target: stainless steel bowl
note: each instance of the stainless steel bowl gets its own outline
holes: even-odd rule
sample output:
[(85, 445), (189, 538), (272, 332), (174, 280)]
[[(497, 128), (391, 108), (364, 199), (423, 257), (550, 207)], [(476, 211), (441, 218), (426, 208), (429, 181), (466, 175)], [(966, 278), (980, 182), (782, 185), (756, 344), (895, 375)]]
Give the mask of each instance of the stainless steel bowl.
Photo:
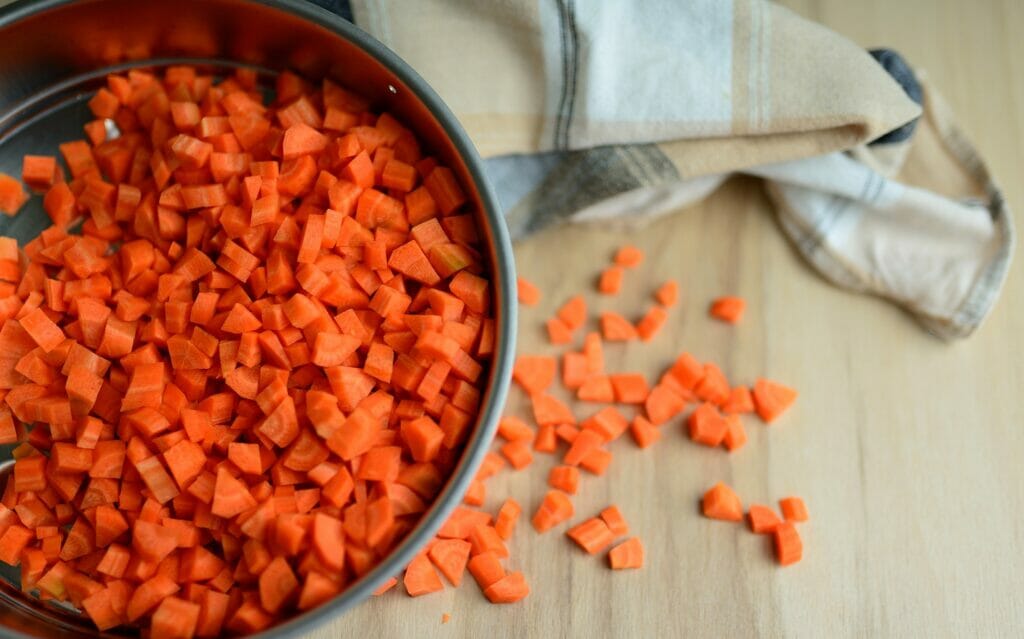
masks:
[[(281, 637), (300, 635), (360, 602), (388, 578), (399, 573), (459, 503), (492, 439), (508, 388), (514, 350), (516, 306), (514, 265), (509, 238), (495, 197), (486, 180), (480, 158), (457, 120), (425, 81), (389, 49), (343, 19), (302, 0), (43, 0), (17, 2), (0, 10), (0, 171), (19, 176), (21, 157), (27, 153), (56, 153), (57, 143), (82, 137), (82, 124), (91, 118), (85, 103), (109, 72), (185, 62), (219, 68), (254, 67), (269, 73), (288, 68), (310, 78), (329, 77), (373, 100), (375, 107), (388, 110), (414, 130), (427, 147), (455, 171), (466, 190), (485, 239), (485, 250), (493, 285), (497, 343), (479, 415), (460, 462), (433, 505), (396, 549), (370, 572), (330, 602), (259, 635)], [(77, 637), (122, 636), (115, 633), (100, 633), (85, 619), (50, 605), (27, 600), (17, 589), (18, 571), (6, 571), (0, 580), (0, 637)], [(49, 224), (38, 196), (17, 217), (0, 219), (0, 233), (26, 242)], [(2, 449), (0, 459), (10, 459), (9, 450)]]

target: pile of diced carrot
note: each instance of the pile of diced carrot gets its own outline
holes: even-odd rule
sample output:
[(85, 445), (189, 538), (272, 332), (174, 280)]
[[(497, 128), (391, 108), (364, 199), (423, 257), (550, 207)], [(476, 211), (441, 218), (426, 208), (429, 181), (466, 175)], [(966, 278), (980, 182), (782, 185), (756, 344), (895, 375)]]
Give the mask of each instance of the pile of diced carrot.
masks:
[[(485, 503), (486, 481), (507, 466), (517, 470), (531, 466), (535, 453), (559, 456), (561, 462), (548, 470), (548, 488), (532, 515), (532, 526), (538, 534), (567, 525), (576, 515), (572, 497), (579, 491), (581, 469), (593, 475), (604, 475), (614, 459), (609, 446), (628, 431), (638, 448), (648, 448), (662, 438), (664, 426), (675, 422), (697, 444), (735, 451), (748, 441), (742, 415), (756, 413), (764, 423), (772, 423), (796, 401), (796, 391), (769, 379), (757, 379), (752, 387), (731, 384), (721, 369), (712, 362), (702, 362), (684, 351), (652, 385), (642, 373), (606, 371), (604, 352), (607, 344), (635, 340), (650, 341), (656, 336), (679, 297), (678, 283), (670, 279), (653, 291), (654, 302), (635, 324), (619, 314), (606, 311), (596, 315), (600, 331), (581, 331), (591, 317), (584, 294), (568, 299), (546, 323), (549, 341), (557, 346), (574, 343), (582, 332), (581, 350), (565, 350), (560, 356), (521, 354), (514, 363), (513, 380), (531, 400), (533, 425), (524, 417), (507, 415), (499, 422), (496, 451), (489, 452), (455, 515), (404, 574), (405, 589), (413, 597), (444, 589), (434, 567), (457, 587), (467, 566), (487, 598), (496, 603), (506, 603), (526, 597), (530, 590), (521, 572), (507, 573), (500, 560), (511, 557), (507, 543), (522, 506), (513, 498), (508, 498), (495, 516), (477, 509)], [(644, 562), (644, 546), (635, 535), (613, 545), (631, 531), (621, 511), (613, 505), (564, 529), (566, 536), (588, 554), (606, 553), (611, 569), (641, 568)], [(781, 499), (782, 520), (767, 506), (752, 505), (747, 516), (753, 532), (771, 535), (779, 564), (788, 565), (800, 560), (803, 545), (793, 523), (807, 520), (806, 508), (798, 497)], [(636, 247), (624, 246), (597, 280), (600, 295), (617, 295), (629, 269), (640, 267), (644, 256)], [(720, 483), (704, 494), (703, 511), (708, 518), (743, 521), (742, 503), (731, 489)], [(722, 297), (710, 304), (710, 316), (738, 324), (746, 303), (741, 297)], [(606, 405), (582, 418), (549, 391), (556, 380), (580, 402)], [(521, 276), (517, 283), (520, 302), (531, 307), (542, 301), (541, 289)], [(399, 581), (395, 578), (377, 593), (385, 592)]]
[[(485, 369), (495, 347), (489, 288), (473, 213), (452, 171), (424, 152), (412, 132), (387, 113), (373, 113), (364, 99), (327, 80), (316, 87), (290, 72), (277, 76), (274, 103), (266, 106), (255, 73), (244, 69), (220, 80), (191, 67), (172, 67), (159, 75), (139, 70), (111, 76), (88, 104), (96, 118), (84, 126), (87, 138), (59, 145), (69, 180), (56, 156), (24, 157), (22, 179), (41, 199), (53, 225), (24, 246), (0, 237), (0, 443), (15, 445), (13, 474), (0, 495), (0, 561), (21, 567), (21, 589), (42, 599), (66, 601), (85, 612), (102, 631), (130, 624), (157, 638), (253, 633), (329, 599), (376, 565), (418, 520), (445, 481), (476, 418)], [(462, 554), (501, 547), (475, 516), (450, 522), (428, 554), (455, 581)], [(523, 578), (500, 575), (475, 552), (476, 572), (487, 571), (492, 600), (514, 599)], [(0, 209), (14, 215), (28, 197), (18, 180), (1, 176)], [(405, 581), (412, 595), (432, 587), (422, 558), (408, 567)], [(509, 532), (511, 509), (493, 530)]]

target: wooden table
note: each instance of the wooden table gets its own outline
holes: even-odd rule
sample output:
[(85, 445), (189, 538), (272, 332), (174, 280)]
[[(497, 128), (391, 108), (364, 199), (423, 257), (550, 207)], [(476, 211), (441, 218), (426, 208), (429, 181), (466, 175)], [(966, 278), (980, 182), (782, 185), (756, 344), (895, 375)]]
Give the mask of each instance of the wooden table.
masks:
[[(586, 476), (575, 502), (578, 514), (586, 517), (610, 503), (618, 504), (646, 546), (648, 563), (642, 571), (611, 572), (600, 557), (586, 556), (558, 532), (536, 536), (524, 518), (511, 543), (510, 567), (526, 572), (534, 594), (517, 606), (491, 606), (473, 584), (413, 600), (397, 592), (373, 599), (311, 637), (496, 637), (1007, 636), (1024, 631), (1024, 374), (1020, 333), (1024, 323), (1021, 262), (1015, 264), (997, 309), (974, 337), (951, 345), (934, 340), (891, 304), (835, 289), (813, 273), (786, 244), (755, 181), (736, 179), (704, 203), (663, 220), (629, 239), (646, 250), (649, 259), (633, 282), (676, 276), (684, 294), (667, 327), (653, 344), (607, 348), (609, 369), (656, 372), (682, 348), (721, 363), (732, 380), (749, 381), (762, 374), (792, 383), (802, 392), (796, 408), (770, 429), (749, 421), (750, 443), (736, 455), (694, 446), (676, 426), (666, 426), (662, 443), (646, 452), (620, 441), (608, 478)], [(1020, 179), (1024, 131), (1024, 3), (1008, 0), (968, 3), (957, 0), (888, 1), (788, 0), (784, 3), (867, 46), (893, 46), (930, 75), (999, 177), (1023, 229), (1024, 191)], [(519, 269), (543, 287), (545, 300), (521, 313), (520, 352), (547, 352), (541, 324), (568, 295), (592, 288), (597, 269), (623, 238), (597, 229), (568, 228), (542, 234), (515, 247)], [(700, 493), (719, 479), (732, 484), (746, 501), (768, 503), (793, 492), (806, 498), (812, 520), (800, 528), (806, 549), (802, 563), (783, 569), (774, 564), (767, 538), (753, 535), (742, 526), (707, 520), (697, 513)], [(486, 508), (496, 509), (506, 495), (515, 495), (531, 513), (544, 493), (549, 456), (542, 456), (528, 472), (505, 473), (489, 481)], [(730, 327), (706, 318), (707, 300), (724, 293), (738, 293), (749, 300), (748, 315), (740, 327)], [(625, 294), (601, 306), (631, 312), (646, 304), (650, 290), (628, 285)], [(512, 411), (522, 396), (514, 388)]]

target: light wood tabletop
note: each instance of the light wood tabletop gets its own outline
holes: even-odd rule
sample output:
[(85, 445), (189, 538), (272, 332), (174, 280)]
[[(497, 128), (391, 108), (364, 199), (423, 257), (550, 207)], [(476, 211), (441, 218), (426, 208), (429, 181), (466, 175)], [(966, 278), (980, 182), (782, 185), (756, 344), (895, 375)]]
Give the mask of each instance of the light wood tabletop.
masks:
[[(611, 300), (588, 295), (592, 306), (635, 314), (649, 299), (648, 283), (676, 277), (684, 296), (655, 342), (606, 348), (609, 370), (659, 373), (681, 349), (720, 363), (732, 381), (749, 382), (761, 374), (792, 384), (802, 393), (794, 409), (770, 428), (748, 419), (749, 444), (735, 455), (694, 445), (677, 424), (663, 426), (664, 438), (654, 449), (640, 450), (627, 441), (614, 444), (615, 461), (606, 477), (583, 476), (574, 522), (616, 502), (646, 547), (647, 565), (640, 571), (610, 571), (603, 556), (586, 556), (558, 531), (537, 536), (527, 521), (543, 495), (551, 456), (541, 455), (526, 472), (504, 472), (489, 481), (486, 507), (493, 512), (507, 495), (515, 496), (527, 510), (510, 544), (509, 567), (526, 573), (533, 592), (523, 603), (490, 606), (473, 583), (413, 600), (397, 589), (358, 607), (311, 637), (736, 637), (759, 636), (833, 637), (1010, 636), (1024, 632), (1024, 354), (1019, 330), (1024, 326), (1021, 261), (1014, 265), (1002, 297), (988, 322), (970, 339), (947, 345), (927, 335), (908, 316), (884, 301), (842, 291), (821, 280), (788, 246), (756, 181), (738, 178), (701, 204), (679, 212), (627, 238), (649, 256), (621, 295)], [(1024, 3), (1013, 0), (966, 2), (959, 0), (787, 0), (783, 3), (868, 47), (895, 47), (941, 91), (1001, 183), (1023, 229), (1024, 109)], [(562, 228), (530, 239), (516, 246), (517, 267), (545, 291), (543, 303), (520, 314), (520, 352), (548, 353), (542, 322), (569, 296), (592, 286), (600, 266), (624, 238), (595, 228)], [(732, 484), (746, 501), (770, 504), (789, 493), (804, 496), (812, 520), (799, 528), (804, 540), (804, 560), (784, 569), (774, 562), (767, 537), (698, 515), (701, 492), (720, 480)], [(733, 327), (707, 319), (706, 304), (720, 294), (740, 294), (750, 302), (743, 324)], [(509, 411), (522, 410), (522, 394), (513, 388)]]

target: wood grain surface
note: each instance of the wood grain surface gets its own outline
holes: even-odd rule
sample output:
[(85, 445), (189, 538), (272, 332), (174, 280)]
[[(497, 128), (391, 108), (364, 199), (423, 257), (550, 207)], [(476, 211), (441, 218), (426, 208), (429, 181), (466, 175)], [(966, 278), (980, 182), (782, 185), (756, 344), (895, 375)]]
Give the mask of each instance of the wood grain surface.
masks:
[[(495, 639), (505, 637), (866, 637), (1019, 636), (1024, 630), (1024, 390), (1024, 300), (1020, 261), (1016, 262), (996, 311), (974, 337), (951, 345), (936, 341), (889, 303), (835, 289), (816, 276), (787, 245), (756, 182), (738, 178), (700, 205), (678, 212), (627, 239), (646, 250), (648, 260), (613, 301), (588, 295), (593, 307), (635, 313), (647, 304), (653, 284), (668, 276), (679, 279), (684, 302), (672, 310), (668, 326), (653, 343), (606, 348), (609, 370), (659, 372), (681, 348), (720, 363), (732, 380), (749, 382), (761, 374), (792, 383), (802, 392), (796, 408), (769, 429), (749, 419), (750, 443), (734, 455), (693, 445), (676, 425), (665, 426), (663, 442), (649, 451), (618, 441), (609, 477), (585, 476), (575, 504), (580, 517), (616, 502), (646, 546), (647, 566), (641, 571), (612, 573), (599, 557), (586, 556), (558, 531), (536, 536), (526, 520), (544, 493), (549, 457), (542, 455), (528, 471), (503, 474), (489, 481), (486, 508), (494, 510), (508, 494), (519, 498), (527, 511), (511, 543), (510, 568), (525, 571), (534, 593), (521, 605), (491, 606), (473, 583), (414, 600), (396, 591), (367, 602), (310, 637), (455, 637)], [(867, 46), (892, 46), (929, 74), (1004, 186), (1020, 227), (1024, 195), (1021, 181), (1024, 109), (1024, 4), (1015, 0), (964, 2), (960, 0), (788, 0), (783, 3)], [(544, 302), (520, 315), (520, 352), (548, 352), (541, 324), (572, 293), (592, 290), (597, 271), (624, 238), (601, 229), (566, 228), (542, 234), (516, 246), (517, 267), (545, 290)], [(782, 570), (773, 562), (767, 539), (738, 526), (705, 519), (697, 514), (700, 493), (719, 479), (731, 483), (746, 501), (771, 504), (791, 492), (805, 497), (812, 520), (800, 528), (805, 545), (803, 562)], [(749, 300), (748, 316), (738, 328), (714, 322), (705, 316), (708, 300), (731, 292)], [(512, 390), (511, 411), (520, 410), (521, 394)]]

